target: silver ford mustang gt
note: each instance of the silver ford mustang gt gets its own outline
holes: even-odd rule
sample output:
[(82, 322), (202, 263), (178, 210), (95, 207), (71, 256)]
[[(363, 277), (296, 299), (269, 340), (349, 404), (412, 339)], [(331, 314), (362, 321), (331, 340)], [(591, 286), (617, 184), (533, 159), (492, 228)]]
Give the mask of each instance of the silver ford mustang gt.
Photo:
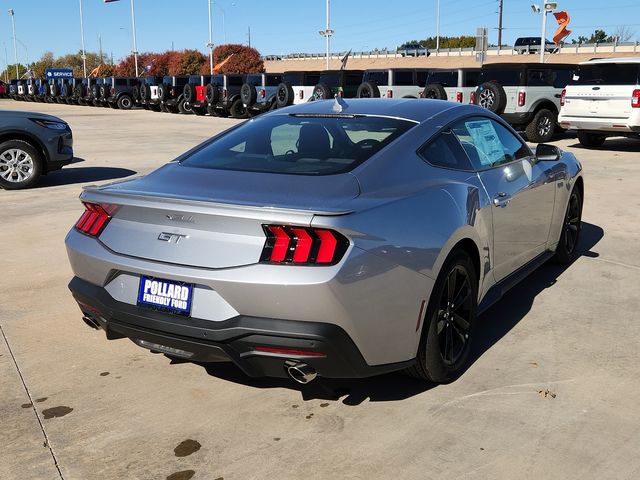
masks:
[(517, 133), (497, 116), (477, 106), (427, 100), (336, 100), (307, 103), (269, 113), (241, 124), (201, 144), (147, 176), (99, 187), (86, 187), (80, 197), (86, 209), (65, 240), (74, 276), (69, 286), (88, 325), (105, 330), (108, 339), (128, 337), (142, 347), (176, 357), (203, 362), (232, 361), (249, 376), (288, 376), (303, 384), (317, 377), (362, 377), (402, 369), (433, 382), (451, 382), (465, 370), (476, 327), (476, 317), (508, 289), (551, 257), (568, 264), (577, 254), (584, 191), (581, 166), (573, 155), (542, 143), (534, 154)]

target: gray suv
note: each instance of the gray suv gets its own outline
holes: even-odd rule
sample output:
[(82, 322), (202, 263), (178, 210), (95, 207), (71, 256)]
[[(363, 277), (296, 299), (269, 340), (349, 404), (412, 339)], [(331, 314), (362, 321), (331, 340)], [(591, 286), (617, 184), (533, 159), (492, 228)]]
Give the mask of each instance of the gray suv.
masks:
[(499, 115), (514, 127), (524, 130), (529, 140), (538, 143), (550, 141), (558, 127), (558, 116), (562, 92), (572, 78), (577, 66), (573, 64), (508, 63), (484, 65), (478, 80), (478, 86), (471, 101)]
[(69, 125), (58, 117), (34, 112), (0, 111), (0, 187), (9, 190), (25, 188), (33, 185), (38, 179), (40, 175), (58, 169), (72, 162), (73, 156), (72, 141), (72, 133)]

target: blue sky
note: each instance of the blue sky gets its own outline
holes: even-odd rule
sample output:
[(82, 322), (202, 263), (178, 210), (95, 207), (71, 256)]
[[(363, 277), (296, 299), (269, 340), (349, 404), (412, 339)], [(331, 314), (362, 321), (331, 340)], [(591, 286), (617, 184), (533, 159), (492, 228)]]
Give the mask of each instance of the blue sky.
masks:
[[(217, 0), (213, 6), (214, 43), (240, 43), (248, 43), (247, 30), (251, 27), (251, 44), (264, 54), (277, 54), (293, 52), (324, 52), (324, 40), (317, 32), (325, 27), (325, 0)], [(387, 47), (394, 48), (406, 40), (425, 38), (436, 34), (436, 0), (405, 0), (396, 3), (389, 0), (331, 0), (332, 27), (336, 32), (332, 42), (334, 52), (368, 50)], [(14, 59), (11, 24), (7, 9), (14, 8), (18, 43), (18, 57), (20, 62), (36, 60), (45, 51), (50, 50), (59, 55), (80, 49), (79, 0), (0, 0), (0, 64), (4, 65), (6, 48), (10, 64)], [(174, 49), (195, 48), (205, 51), (208, 38), (207, 0), (135, 0), (138, 51), (159, 51), (170, 49), (173, 41)], [(98, 36), (102, 38), (103, 50), (118, 60), (131, 50), (131, 27), (130, 0), (122, 0), (107, 4), (100, 0), (83, 0), (86, 48), (90, 51), (98, 51)], [(634, 33), (634, 39), (640, 39), (640, 0), (609, 0), (606, 11), (599, 7), (604, 2), (597, 0), (559, 0), (559, 7), (570, 12), (572, 37), (589, 34), (599, 27), (610, 33), (618, 26), (627, 24)], [(497, 43), (498, 0), (441, 0), (441, 35), (474, 34), (476, 27), (483, 26), (490, 28), (490, 42)], [(518, 36), (539, 35), (541, 17), (532, 13), (530, 7), (534, 0), (504, 0), (504, 41), (510, 43)], [(556, 24), (550, 16), (552, 33)]]

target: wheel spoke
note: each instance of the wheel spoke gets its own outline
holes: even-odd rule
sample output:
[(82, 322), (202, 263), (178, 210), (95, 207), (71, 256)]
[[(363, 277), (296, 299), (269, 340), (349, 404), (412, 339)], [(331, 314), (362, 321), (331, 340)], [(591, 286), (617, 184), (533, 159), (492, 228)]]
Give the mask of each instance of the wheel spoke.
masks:
[(455, 296), (457, 270), (453, 269), (449, 274), (447, 278), (447, 298), (448, 302), (454, 301), (453, 300)]
[(462, 306), (468, 301), (470, 296), (470, 292), (469, 279), (465, 276), (463, 283), (458, 292), (455, 296), (452, 302), (454, 310), (457, 310)]
[(456, 313), (453, 313), (453, 321), (455, 326), (461, 330), (465, 332), (469, 329), (470, 325), (470, 323), (464, 318), (460, 315)]

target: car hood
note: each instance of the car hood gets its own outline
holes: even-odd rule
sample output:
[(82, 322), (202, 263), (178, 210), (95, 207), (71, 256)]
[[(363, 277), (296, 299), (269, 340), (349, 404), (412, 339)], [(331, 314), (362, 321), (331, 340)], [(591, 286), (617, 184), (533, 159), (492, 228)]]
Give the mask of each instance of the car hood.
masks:
[(345, 212), (343, 206), (360, 194), (359, 182), (351, 173), (321, 176), (289, 175), (257, 172), (232, 171), (190, 167), (184, 166), (177, 162), (172, 162), (145, 176), (114, 183), (97, 188), (101, 193), (109, 193), (117, 195), (132, 195), (173, 198), (190, 201), (199, 201), (266, 208), (293, 209), (320, 212)]
[(25, 119), (34, 118), (52, 121), (56, 122), (67, 123), (67, 122), (57, 117), (51, 115), (35, 112), (18, 111), (6, 110), (0, 110), (0, 120)]

